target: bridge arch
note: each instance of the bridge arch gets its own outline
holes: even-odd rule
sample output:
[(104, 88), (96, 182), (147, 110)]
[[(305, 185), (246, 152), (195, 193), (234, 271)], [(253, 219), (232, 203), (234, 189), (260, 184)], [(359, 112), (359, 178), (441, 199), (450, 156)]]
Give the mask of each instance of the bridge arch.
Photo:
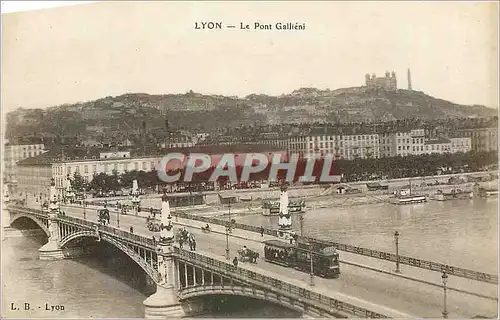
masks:
[(235, 285), (198, 285), (179, 289), (179, 299), (182, 301), (205, 296), (230, 295), (256, 299), (257, 300), (269, 302), (303, 314), (317, 317), (320, 313), (316, 311), (314, 312), (300, 301), (291, 298), (267, 291), (268, 290), (257, 288), (253, 288), (239, 284)]
[(79, 238), (88, 237), (96, 238), (100, 241), (104, 241), (114, 246), (120, 250), (124, 253), (137, 264), (141, 267), (146, 274), (156, 283), (158, 283), (160, 279), (159, 273), (154, 267), (149, 264), (139, 255), (132, 249), (120, 241), (118, 241), (112, 237), (103, 233), (90, 230), (80, 230), (69, 235), (61, 239), (60, 246), (62, 248), (72, 241)]
[(21, 218), (25, 218), (30, 220), (36, 223), (45, 233), (48, 238), (50, 235), (50, 233), (47, 227), (43, 222), (38, 219), (33, 217), (33, 216), (25, 214), (12, 214), (11, 217), (10, 225), (12, 226), (12, 224)]

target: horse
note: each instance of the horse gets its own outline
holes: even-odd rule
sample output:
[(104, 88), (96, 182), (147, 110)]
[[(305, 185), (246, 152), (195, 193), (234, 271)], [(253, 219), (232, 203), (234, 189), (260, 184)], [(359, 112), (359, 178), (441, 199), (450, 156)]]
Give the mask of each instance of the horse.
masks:
[(110, 220), (110, 216), (109, 211), (108, 209), (102, 209), (98, 210), (98, 221), (99, 223), (104, 225), (109, 224)]
[(202, 226), (201, 228), (202, 232), (206, 233), (210, 233), (211, 231), (209, 226)]
[(189, 235), (187, 239), (188, 243), (189, 243), (190, 249), (191, 251), (195, 251), (196, 249), (196, 241), (194, 235), (191, 233), (189, 233)]
[(176, 240), (179, 242), (180, 248), (182, 248), (184, 243), (188, 241), (189, 232), (183, 229), (179, 229), (176, 236)]
[(156, 232), (161, 231), (160, 229), (160, 225), (153, 219), (151, 219), (148, 217), (146, 221), (146, 225), (149, 231)]
[(243, 262), (257, 263), (257, 259), (259, 258), (259, 253), (248, 249), (247, 248), (246, 253), (245, 253), (243, 249), (238, 250), (238, 252), (240, 256), (240, 261)]

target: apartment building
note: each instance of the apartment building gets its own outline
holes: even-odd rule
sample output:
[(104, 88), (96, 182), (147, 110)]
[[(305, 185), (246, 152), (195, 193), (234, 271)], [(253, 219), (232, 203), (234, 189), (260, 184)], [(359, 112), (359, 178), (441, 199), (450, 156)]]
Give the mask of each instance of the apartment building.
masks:
[(483, 151), (487, 152), (490, 151), (498, 151), (498, 128), (477, 128), (475, 129), (465, 129), (459, 130), (453, 134), (454, 136), (461, 137), (466, 137), (471, 139), (471, 150), (480, 152)]
[(17, 163), (23, 160), (28, 158), (37, 156), (46, 152), (44, 144), (22, 144), (18, 145), (12, 144), (6, 144), (4, 147), (4, 181), (11, 185), (11, 192), (16, 192), (16, 184), (18, 180), (17, 171)]
[(92, 156), (87, 158), (56, 161), (52, 162), (52, 170), (51, 174), (54, 178), (56, 187), (59, 193), (63, 193), (67, 186), (66, 180), (68, 175), (71, 177), (76, 173), (80, 174), (86, 182), (90, 182), (94, 175), (102, 173), (110, 175), (115, 171), (119, 174), (129, 171), (137, 170), (138, 171), (149, 171), (156, 170), (161, 157), (136, 157), (132, 158), (129, 151), (122, 151), (120, 152), (102, 152), (97, 156)]

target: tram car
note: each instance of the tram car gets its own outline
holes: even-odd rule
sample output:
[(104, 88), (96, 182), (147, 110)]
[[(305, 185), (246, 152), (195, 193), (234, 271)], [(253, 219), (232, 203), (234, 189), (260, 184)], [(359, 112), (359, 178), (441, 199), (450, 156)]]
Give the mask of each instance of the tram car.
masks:
[(264, 244), (264, 255), (266, 261), (306, 272), (310, 272), (311, 266), (311, 249), (312, 249), (313, 272), (314, 274), (324, 278), (338, 278), (340, 274), (339, 261), (339, 255), (337, 251), (334, 247), (327, 247), (313, 246), (310, 250), (309, 244), (303, 243), (298, 243), (294, 245), (277, 240), (268, 240), (263, 242)]

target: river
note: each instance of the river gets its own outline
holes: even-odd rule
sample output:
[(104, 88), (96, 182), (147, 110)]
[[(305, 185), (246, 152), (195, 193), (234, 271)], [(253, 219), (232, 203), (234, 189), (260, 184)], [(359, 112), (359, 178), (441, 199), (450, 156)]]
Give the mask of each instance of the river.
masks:
[[(304, 214), (303, 227), (304, 235), (390, 252), (395, 252), (395, 243), (393, 234), (396, 230), (400, 233), (399, 242), (399, 250), (400, 254), (490, 273), (497, 273), (498, 267), (498, 198), (479, 199), (444, 201), (432, 201), (423, 204), (409, 205), (396, 205), (387, 203), (315, 209), (309, 210)], [(234, 217), (238, 222), (276, 228), (278, 217), (258, 215)], [(298, 215), (292, 215), (293, 228), (300, 234), (300, 221)]]
[[(433, 201), (426, 204), (402, 206), (387, 204), (362, 205), (345, 208), (338, 207), (311, 210), (304, 214), (304, 232), (308, 235), (386, 251), (394, 251), (393, 232), (398, 229), (400, 236), (400, 254), (447, 263), (458, 266), (491, 273), (497, 273), (498, 250), (498, 199), (473, 199), (441, 202)], [(39, 261), (37, 249), (45, 242), (44, 237), (11, 237), (2, 242), (3, 316), (21, 318), (34, 317), (57, 318), (139, 318), (144, 316), (143, 301), (151, 291), (142, 281), (129, 281), (142, 272), (129, 261), (123, 260), (118, 251), (111, 255), (106, 251), (100, 255), (72, 260), (52, 261)], [(216, 317), (293, 317), (290, 313), (279, 307), (250, 300), (238, 310), (228, 310), (209, 316)], [(237, 221), (266, 226), (277, 226), (277, 217), (253, 216), (236, 217)], [(51, 312), (45, 310), (45, 303), (64, 306), (66, 310)], [(299, 232), (300, 226), (298, 216), (293, 216), (294, 227)], [(22, 311), (24, 302), (28, 302), (34, 310)], [(12, 302), (22, 310), (10, 311)], [(234, 301), (233, 304), (241, 305), (242, 301)]]
[[(38, 250), (46, 241), (45, 236), (24, 237), (7, 237), (2, 243), (2, 318), (144, 318), (143, 301), (155, 290), (146, 284), (142, 270), (126, 256), (103, 242), (98, 251), (93, 257), (83, 257), (78, 259), (55, 261), (40, 261), (38, 255)], [(216, 318), (292, 318), (297, 317), (296, 313), (266, 302), (235, 297), (227, 297), (218, 312), (208, 315), (200, 315), (195, 318), (218, 317)], [(53, 311), (46, 310), (46, 303), (50, 306), (63, 306), (65, 310)], [(24, 303), (29, 303), (29, 311), (24, 310)], [(12, 302), (17, 310), (11, 311)]]

